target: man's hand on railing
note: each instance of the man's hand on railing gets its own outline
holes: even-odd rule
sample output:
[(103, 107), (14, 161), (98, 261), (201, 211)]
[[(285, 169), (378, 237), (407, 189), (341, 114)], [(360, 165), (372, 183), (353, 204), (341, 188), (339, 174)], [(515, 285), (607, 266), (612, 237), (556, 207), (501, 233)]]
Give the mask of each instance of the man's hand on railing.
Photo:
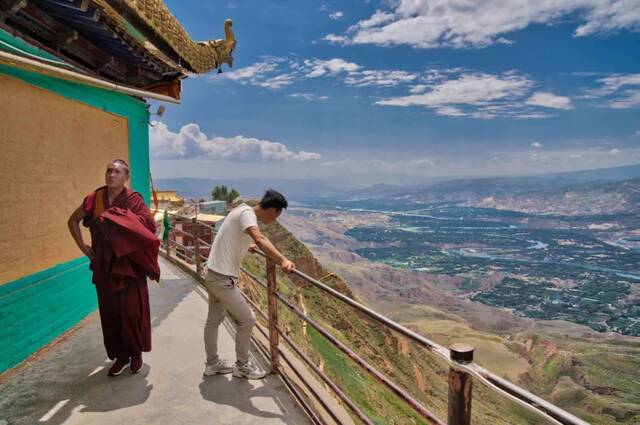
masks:
[(291, 273), (294, 268), (295, 268), (295, 264), (291, 261), (286, 258), (285, 258), (281, 261), (280, 266), (281, 268), (288, 273)]
[(252, 253), (256, 253), (258, 250), (258, 248), (256, 244), (251, 244), (248, 249), (249, 252)]

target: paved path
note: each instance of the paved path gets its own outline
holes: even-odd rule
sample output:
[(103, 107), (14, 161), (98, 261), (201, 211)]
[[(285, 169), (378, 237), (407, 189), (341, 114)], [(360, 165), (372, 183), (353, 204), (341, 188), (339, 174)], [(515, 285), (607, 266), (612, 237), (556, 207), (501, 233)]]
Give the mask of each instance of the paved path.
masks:
[[(105, 374), (110, 365), (103, 348), (99, 320), (95, 313), (80, 328), (45, 352), (41, 357), (0, 382), (0, 425), (35, 424), (89, 424), (94, 425), (179, 424), (306, 424), (308, 421), (279, 378), (274, 375), (260, 381), (250, 381), (234, 378), (230, 375), (207, 377), (202, 376), (204, 356), (202, 336), (207, 304), (194, 280), (166, 260), (161, 259), (162, 277), (160, 284), (151, 284), (151, 304), (154, 350), (144, 356), (145, 365), (139, 374), (133, 376), (128, 370), (119, 377), (110, 378)], [(234, 360), (234, 349), (229, 326), (220, 332), (221, 355)], [(265, 367), (264, 361), (255, 350), (253, 356)]]

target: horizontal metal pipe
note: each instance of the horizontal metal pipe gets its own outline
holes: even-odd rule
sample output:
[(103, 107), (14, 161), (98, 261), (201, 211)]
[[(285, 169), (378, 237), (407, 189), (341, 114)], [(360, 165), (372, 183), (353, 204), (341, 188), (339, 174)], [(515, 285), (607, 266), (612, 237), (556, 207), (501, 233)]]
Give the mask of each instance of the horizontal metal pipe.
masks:
[(174, 251), (175, 255), (181, 257), (185, 262), (190, 263), (191, 263), (191, 259), (184, 254), (183, 254), (178, 251)]
[(198, 237), (197, 239), (198, 241), (199, 242), (207, 247), (211, 247), (211, 244)]
[(242, 267), (241, 266), (241, 271), (246, 274), (256, 283), (260, 285), (266, 289), (267, 288), (267, 284), (263, 282), (256, 276), (252, 273), (247, 270), (246, 268)]
[(287, 300), (280, 294), (276, 292), (276, 297), (294, 312), (299, 317), (306, 322), (355, 362), (370, 373), (373, 377), (388, 388), (407, 403), (424, 418), (431, 423), (438, 425), (444, 425), (444, 422), (441, 421), (430, 411), (403, 389), (394, 383), (388, 378), (365, 360), (328, 332), (317, 323), (306, 315), (298, 308)]
[(496, 387), (506, 392), (525, 403), (545, 412), (548, 415), (557, 421), (563, 424), (576, 425), (589, 425), (589, 423), (582, 420), (549, 402), (512, 383), (505, 379), (474, 363), (468, 366), (474, 371), (473, 375), (480, 375)]
[[(423, 417), (432, 423), (439, 425), (445, 425), (437, 417), (403, 389), (395, 384), (387, 377), (381, 373), (360, 356), (330, 334), (316, 322), (303, 313), (298, 307), (294, 305), (279, 293), (276, 293), (276, 297), (292, 310), (296, 315), (309, 324), (349, 357), (366, 370), (376, 379), (405, 401)], [(242, 270), (248, 275), (257, 283), (266, 287), (256, 276), (247, 271)]]
[(171, 232), (177, 232), (192, 238), (194, 238), (194, 235), (191, 233), (184, 231), (180, 229), (173, 228)]
[[(341, 422), (332, 410), (324, 401), (310, 384), (306, 380), (292, 363), (287, 354), (279, 347), (278, 349), (282, 357), (294, 373), (295, 373), (299, 380), (303, 382), (308, 389), (322, 405), (324, 408), (337, 423)], [(241, 293), (253, 308), (263, 319), (268, 321), (267, 315), (261, 310), (259, 306), (244, 293)], [(261, 325), (257, 324), (256, 328), (260, 331), (265, 338), (268, 339), (268, 333)], [(265, 354), (268, 358), (268, 351), (265, 351)]]
[[(313, 363), (313, 361), (297, 346), (293, 340), (292, 340), (278, 328), (277, 331), (285, 340), (288, 344), (308, 366), (312, 368), (317, 375), (336, 393), (341, 400), (347, 404), (358, 418), (368, 425), (373, 425), (369, 419), (331, 379)], [(268, 320), (267, 316), (260, 309), (250, 298), (243, 293), (244, 297), (265, 320)], [(268, 338), (267, 334), (264, 335)]]
[[(294, 268), (291, 273), (300, 277), (304, 280), (310, 283), (353, 307), (357, 310), (374, 319), (380, 322), (386, 326), (406, 336), (426, 348), (433, 351), (449, 362), (449, 350), (443, 347), (419, 334), (395, 322), (367, 307), (326, 285)], [(257, 254), (266, 257), (264, 253), (260, 251), (256, 251)]]
[(196, 220), (196, 223), (211, 230), (211, 231), (215, 231), (215, 227), (208, 224), (199, 220)]
[[(297, 389), (286, 374), (282, 373), (278, 374), (296, 400), (300, 405), (314, 425), (326, 425), (326, 422), (321, 419), (314, 411), (303, 396)], [(265, 358), (269, 358), (269, 354), (268, 350), (260, 340), (253, 335), (251, 338), (256, 347), (258, 348)], [(268, 336), (260, 324), (256, 324), (255, 328), (266, 338), (268, 338)], [(311, 388), (306, 381), (302, 380), (306, 387)], [(285, 358), (286, 363), (291, 366), (290, 362)], [(296, 370), (293, 368), (291, 369), (297, 374)], [(316, 397), (318, 396), (314, 393)]]
[(319, 417), (300, 393), (296, 389), (294, 385), (286, 374), (280, 373), (279, 375), (289, 390), (294, 396), (299, 404), (300, 404), (307, 415), (315, 425), (326, 425), (326, 422)]
[(362, 422), (368, 425), (374, 425), (371, 421), (349, 397), (344, 393), (340, 387), (336, 384), (321, 370), (316, 366), (313, 362), (295, 343), (291, 338), (279, 329), (278, 330), (279, 334), (296, 353), (334, 392), (352, 411)]
[[(401, 325), (365, 306), (298, 270), (294, 269), (292, 273), (324, 291), (350, 305), (359, 311), (401, 334), (433, 352), (443, 359), (450, 366), (471, 373), (490, 387), (508, 397), (533, 412), (565, 425), (588, 425), (588, 423), (545, 400), (475, 364), (467, 365), (456, 362), (450, 359), (448, 349)], [(260, 256), (267, 257), (264, 253), (258, 250), (254, 252)]]

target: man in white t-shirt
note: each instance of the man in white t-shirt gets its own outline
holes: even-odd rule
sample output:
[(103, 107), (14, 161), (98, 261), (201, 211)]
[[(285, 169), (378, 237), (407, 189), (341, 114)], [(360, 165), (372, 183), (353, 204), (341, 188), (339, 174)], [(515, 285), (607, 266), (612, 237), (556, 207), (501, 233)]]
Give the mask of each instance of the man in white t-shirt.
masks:
[[(269, 188), (255, 208), (243, 203), (229, 212), (215, 238), (207, 263), (205, 282), (209, 295), (209, 310), (204, 332), (205, 347), (207, 359), (204, 374), (208, 376), (233, 372), (233, 376), (251, 379), (261, 379), (267, 374), (256, 365), (249, 362), (250, 337), (256, 320), (255, 315), (237, 287), (237, 280), (241, 262), (253, 244), (262, 250), (269, 258), (289, 273), (296, 266), (278, 251), (272, 243), (259, 230), (258, 221), (265, 224), (273, 223), (288, 205), (285, 196)], [(236, 362), (233, 366), (225, 360), (219, 358), (217, 347), (218, 328), (228, 312), (237, 324), (236, 341)]]

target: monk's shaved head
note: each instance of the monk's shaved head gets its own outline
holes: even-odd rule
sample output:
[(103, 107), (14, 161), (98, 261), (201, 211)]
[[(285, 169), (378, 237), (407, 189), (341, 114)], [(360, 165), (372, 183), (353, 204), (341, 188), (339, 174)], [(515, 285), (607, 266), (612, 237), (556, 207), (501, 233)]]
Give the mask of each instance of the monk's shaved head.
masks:
[(125, 172), (127, 176), (130, 174), (130, 170), (129, 166), (127, 162), (121, 159), (116, 159), (112, 161), (106, 166), (108, 170), (109, 166), (113, 166), (115, 168), (122, 168)]

